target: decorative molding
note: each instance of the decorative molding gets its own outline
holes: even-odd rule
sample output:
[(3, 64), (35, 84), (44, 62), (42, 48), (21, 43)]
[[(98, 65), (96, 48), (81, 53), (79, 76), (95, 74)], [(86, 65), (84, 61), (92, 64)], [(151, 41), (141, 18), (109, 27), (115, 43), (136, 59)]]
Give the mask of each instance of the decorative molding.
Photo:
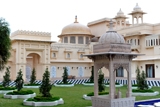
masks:
[(122, 66), (125, 70), (126, 68), (126, 71), (129, 71), (129, 63), (115, 63), (113, 64), (114, 70), (117, 69)]
[(51, 36), (51, 33), (47, 32), (43, 32), (33, 31), (19, 30), (16, 31), (11, 34), (12, 38), (13, 37), (17, 35), (28, 35), (41, 36)]

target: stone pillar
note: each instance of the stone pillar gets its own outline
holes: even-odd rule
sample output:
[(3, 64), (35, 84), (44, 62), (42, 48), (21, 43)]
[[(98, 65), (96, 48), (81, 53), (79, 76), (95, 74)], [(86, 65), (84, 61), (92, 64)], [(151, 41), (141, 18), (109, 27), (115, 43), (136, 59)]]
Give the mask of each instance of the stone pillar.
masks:
[[(113, 68), (113, 64), (112, 60), (110, 60), (109, 65), (109, 74), (110, 84), (110, 88), (109, 86), (110, 90), (109, 93), (110, 99), (114, 99), (114, 95), (115, 89), (114, 90), (115, 85), (114, 76), (113, 78), (114, 74)], [(111, 59), (111, 58), (110, 57), (110, 59)]]
[(131, 77), (131, 62), (129, 62), (128, 71), (127, 75), (128, 73), (127, 79), (128, 77), (128, 97), (132, 97), (132, 90)]
[(137, 24), (139, 24), (139, 18), (137, 17), (136, 16)]
[(134, 17), (132, 15), (132, 25), (134, 25)]
[(141, 17), (141, 23), (143, 23), (143, 14)]
[(96, 63), (94, 63), (94, 96), (97, 97), (98, 95), (98, 67)]

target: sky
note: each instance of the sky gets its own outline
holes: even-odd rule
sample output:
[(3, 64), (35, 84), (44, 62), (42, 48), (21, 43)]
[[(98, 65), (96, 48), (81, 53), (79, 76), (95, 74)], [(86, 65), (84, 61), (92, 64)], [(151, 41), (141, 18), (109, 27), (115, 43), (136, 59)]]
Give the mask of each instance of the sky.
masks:
[(60, 35), (63, 28), (64, 27), (74, 22), (76, 14), (78, 18), (78, 22), (82, 24), (87, 26), (87, 23), (103, 18), (107, 17), (110, 18), (114, 18), (121, 7), (121, 9), (124, 13), (130, 19), (126, 19), (132, 24), (131, 17), (128, 13), (132, 12), (134, 7), (135, 7), (137, 2), (138, 4), (144, 12), (148, 12), (144, 16), (144, 23), (152, 23), (150, 24), (160, 23), (160, 8), (159, 3), (160, 5), (160, 0), (0, 0), (0, 17), (3, 17), (9, 23), (11, 31), (11, 33), (17, 30), (37, 31), (44, 32), (50, 32), (52, 37), (53, 42), (54, 41), (58, 41), (59, 40), (57, 36)]

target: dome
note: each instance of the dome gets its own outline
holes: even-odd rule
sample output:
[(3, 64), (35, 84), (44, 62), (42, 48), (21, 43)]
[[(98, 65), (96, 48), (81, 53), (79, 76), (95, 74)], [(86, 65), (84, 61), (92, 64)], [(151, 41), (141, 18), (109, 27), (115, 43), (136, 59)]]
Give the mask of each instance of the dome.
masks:
[(91, 42), (98, 42), (98, 38), (96, 37), (95, 37), (91, 39)]
[(138, 2), (134, 8), (134, 10), (140, 10), (142, 9), (138, 6)]
[(99, 42), (100, 44), (109, 43), (125, 43), (125, 41), (122, 35), (118, 34), (117, 32), (113, 30), (112, 25), (113, 27), (113, 23), (114, 22), (110, 21), (110, 27), (109, 31), (108, 31), (100, 37)]
[(121, 15), (125, 15), (124, 14), (121, 10), (121, 8), (117, 14), (117, 16)]
[(75, 22), (66, 26), (62, 29), (61, 35), (68, 34), (87, 34), (92, 35), (90, 30), (89, 27), (83, 25), (78, 23), (77, 20), (77, 15), (75, 18)]

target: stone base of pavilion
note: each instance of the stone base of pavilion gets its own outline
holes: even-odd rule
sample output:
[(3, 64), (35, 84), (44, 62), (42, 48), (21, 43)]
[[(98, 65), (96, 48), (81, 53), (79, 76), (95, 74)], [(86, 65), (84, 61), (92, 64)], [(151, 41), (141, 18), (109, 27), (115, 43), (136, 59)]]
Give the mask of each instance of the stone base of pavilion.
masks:
[(98, 97), (93, 96), (92, 99), (92, 107), (134, 107), (135, 99), (135, 97), (120, 98), (116, 99), (109, 99), (111, 98), (104, 96), (106, 97), (102, 96), (96, 96)]

